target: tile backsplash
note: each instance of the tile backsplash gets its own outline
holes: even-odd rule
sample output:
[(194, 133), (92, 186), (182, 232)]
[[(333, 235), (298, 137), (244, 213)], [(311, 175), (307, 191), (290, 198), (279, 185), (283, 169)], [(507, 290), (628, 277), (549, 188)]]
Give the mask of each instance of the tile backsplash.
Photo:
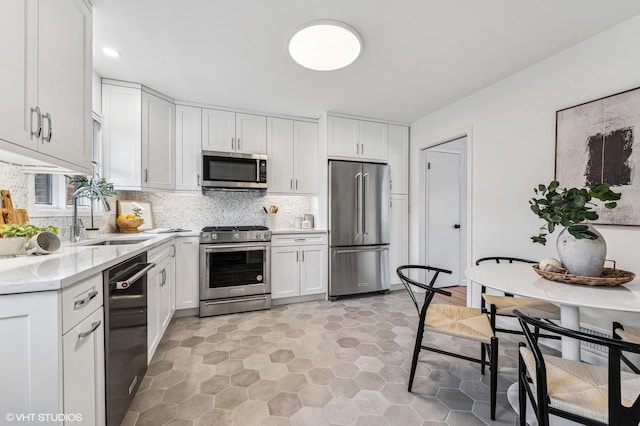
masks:
[[(183, 194), (130, 191), (121, 191), (120, 196), (109, 198), (112, 210), (103, 214), (94, 214), (94, 225), (100, 228), (100, 233), (117, 232), (115, 224), (117, 199), (148, 201), (152, 203), (154, 228), (171, 228), (178, 227), (194, 230), (198, 230), (205, 226), (226, 225), (266, 225), (266, 215), (261, 207), (278, 206), (277, 220), (278, 228), (294, 228), (294, 217), (309, 213), (318, 216), (318, 198), (313, 196), (283, 196), (267, 195), (262, 192), (239, 192), (211, 191), (206, 194)], [(11, 191), (14, 208), (28, 208), (28, 177), (21, 167), (0, 161), (0, 189), (7, 189)], [(64, 241), (68, 240), (72, 218), (68, 216), (57, 216), (37, 217), (30, 213), (30, 223), (38, 226), (51, 225), (59, 227), (59, 237)], [(80, 214), (81, 218), (86, 227), (90, 226), (90, 216)]]
[(198, 230), (205, 226), (228, 225), (266, 225), (266, 215), (261, 207), (278, 206), (277, 220), (278, 228), (294, 228), (294, 216), (301, 216), (306, 213), (310, 213), (317, 217), (318, 209), (317, 197), (309, 196), (283, 196), (267, 195), (261, 192), (242, 192), (210, 191), (205, 195), (195, 194), (154, 193), (150, 192), (124, 191), (120, 194), (121, 199), (147, 201), (152, 203), (154, 226), (158, 228), (168, 228), (179, 227), (187, 229)]

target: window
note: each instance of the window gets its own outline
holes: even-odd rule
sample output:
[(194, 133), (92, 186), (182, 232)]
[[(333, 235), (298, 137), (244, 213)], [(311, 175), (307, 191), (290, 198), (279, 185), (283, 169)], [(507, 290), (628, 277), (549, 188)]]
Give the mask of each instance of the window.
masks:
[[(46, 173), (40, 172), (37, 168), (28, 170), (29, 199), (30, 208), (29, 213), (33, 217), (54, 216), (62, 216), (71, 215), (73, 210), (73, 193), (78, 189), (78, 185), (70, 182), (68, 177), (58, 172), (54, 173)], [(92, 157), (93, 173), (94, 177), (100, 176), (101, 170), (101, 118), (94, 113), (93, 117), (92, 142)], [(84, 197), (77, 200), (79, 211), (85, 214), (82, 210), (88, 210), (90, 206), (90, 200)]]

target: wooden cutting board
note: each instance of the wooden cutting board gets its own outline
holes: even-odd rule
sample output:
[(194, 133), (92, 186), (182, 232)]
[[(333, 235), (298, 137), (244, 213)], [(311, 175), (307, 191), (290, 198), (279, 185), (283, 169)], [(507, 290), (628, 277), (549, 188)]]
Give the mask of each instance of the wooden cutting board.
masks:
[(1, 209), (0, 220), (0, 224), (17, 224), (28, 223), (29, 220), (27, 210), (25, 209), (14, 209), (13, 204), (9, 190), (0, 190), (0, 196), (1, 196), (4, 208)]

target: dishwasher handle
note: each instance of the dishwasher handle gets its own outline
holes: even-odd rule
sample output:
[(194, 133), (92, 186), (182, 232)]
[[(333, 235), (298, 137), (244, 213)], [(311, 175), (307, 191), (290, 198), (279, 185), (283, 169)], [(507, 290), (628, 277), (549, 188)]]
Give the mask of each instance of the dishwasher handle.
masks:
[(151, 263), (142, 263), (139, 265), (144, 265), (144, 267), (128, 279), (120, 281), (116, 281), (116, 290), (123, 290), (128, 289), (131, 285), (133, 283), (146, 274), (150, 270), (155, 267), (155, 263), (149, 262)]

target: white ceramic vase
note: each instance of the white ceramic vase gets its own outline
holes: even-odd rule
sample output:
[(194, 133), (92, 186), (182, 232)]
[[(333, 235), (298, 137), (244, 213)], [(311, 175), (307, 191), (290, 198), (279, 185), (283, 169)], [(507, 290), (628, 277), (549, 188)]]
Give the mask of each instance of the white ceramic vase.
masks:
[(590, 225), (588, 225), (589, 230), (596, 234), (598, 238), (594, 240), (588, 239), (577, 239), (568, 232), (567, 228), (564, 228), (558, 237), (556, 245), (557, 250), (560, 260), (569, 273), (575, 275), (596, 277), (601, 275), (604, 266), (606, 255), (606, 243), (602, 235), (594, 228)]

